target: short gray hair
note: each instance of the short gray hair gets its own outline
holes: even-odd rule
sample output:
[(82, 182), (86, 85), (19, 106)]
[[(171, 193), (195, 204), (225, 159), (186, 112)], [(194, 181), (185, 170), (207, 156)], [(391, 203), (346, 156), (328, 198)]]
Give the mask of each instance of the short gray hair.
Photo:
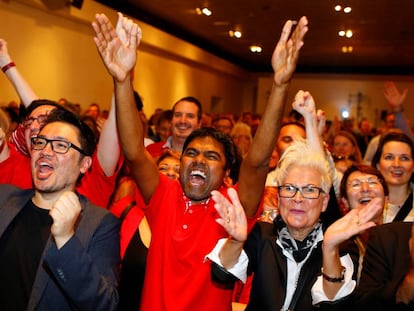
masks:
[(320, 187), (324, 190), (325, 193), (328, 193), (332, 185), (332, 173), (328, 162), (324, 154), (315, 150), (309, 145), (305, 139), (300, 138), (287, 148), (280, 159), (277, 167), (275, 171), (275, 178), (277, 185), (282, 185), (287, 175), (288, 171), (291, 167), (296, 167), (313, 168), (320, 172), (320, 179), (321, 183)]

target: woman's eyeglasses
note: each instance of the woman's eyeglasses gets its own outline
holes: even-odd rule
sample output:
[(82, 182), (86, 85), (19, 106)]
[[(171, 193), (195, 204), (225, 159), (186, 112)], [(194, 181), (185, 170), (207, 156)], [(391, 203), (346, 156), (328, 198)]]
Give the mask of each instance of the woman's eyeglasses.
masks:
[(283, 185), (278, 187), (279, 196), (285, 198), (292, 198), (297, 194), (298, 190), (304, 198), (309, 199), (318, 199), (321, 193), (325, 193), (322, 189), (313, 185), (309, 185), (301, 187), (297, 187), (292, 185)]

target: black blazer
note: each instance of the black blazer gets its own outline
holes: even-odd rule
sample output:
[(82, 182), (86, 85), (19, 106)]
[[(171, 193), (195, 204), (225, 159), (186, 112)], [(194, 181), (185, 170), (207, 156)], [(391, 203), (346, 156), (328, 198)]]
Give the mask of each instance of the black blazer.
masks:
[[(249, 259), (248, 274), (254, 273), (249, 302), (245, 311), (255, 310), (260, 311), (281, 310), (285, 299), (287, 276), (287, 262), (282, 250), (276, 243), (276, 237), (273, 224), (262, 222), (258, 222), (249, 235), (244, 247)], [(320, 304), (316, 306), (312, 305), (311, 289), (315, 282), (317, 277), (321, 274), (322, 258), (321, 242), (320, 242), (310, 256), (302, 268), (297, 286), (302, 289), (297, 293), (298, 297), (297, 303), (294, 310), (302, 311), (325, 310), (343, 310), (347, 307), (348, 297), (332, 303), (326, 302)], [(354, 278), (356, 280), (357, 266), (359, 254), (357, 245), (353, 241), (349, 241), (341, 246), (341, 255), (349, 253), (355, 265), (354, 272)], [(217, 266), (213, 264), (213, 271), (218, 272)]]
[(414, 310), (414, 303), (408, 305), (401, 304), (397, 305), (395, 299), (397, 290), (405, 275), (409, 268), (410, 260), (409, 247), (408, 243), (411, 233), (412, 222), (392, 222), (371, 229), (364, 259), (360, 282), (355, 294), (354, 302), (356, 310), (366, 310), (370, 309), (378, 311), (385, 310)]
[[(105, 209), (93, 205), (84, 197), (80, 196), (82, 210), (80, 219), (73, 237), (58, 251), (50, 236), (47, 242), (35, 278), (27, 310), (31, 311), (56, 310), (62, 311), (77, 310), (106, 311), (115, 310), (118, 302), (118, 269), (120, 264), (119, 245), (119, 220)], [(34, 193), (33, 189), (22, 190), (10, 185), (0, 185), (0, 238), (9, 225), (27, 203), (33, 197)]]

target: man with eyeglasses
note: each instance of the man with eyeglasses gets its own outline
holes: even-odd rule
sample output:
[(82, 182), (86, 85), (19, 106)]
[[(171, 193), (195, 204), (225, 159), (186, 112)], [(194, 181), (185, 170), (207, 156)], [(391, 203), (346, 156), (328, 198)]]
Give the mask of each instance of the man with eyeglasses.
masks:
[[(38, 134), (40, 127), (44, 125), (48, 114), (53, 110), (62, 108), (63, 106), (54, 101), (43, 99), (39, 99), (20, 73), (17, 67), (11, 60), (7, 47), (7, 42), (0, 38), (0, 68), (7, 64), (11, 64), (4, 73), (17, 92), (25, 108), (22, 122), (12, 134), (9, 141), (0, 150), (0, 184), (11, 184), (26, 189), (33, 187), (30, 172), (30, 139)], [(113, 148), (119, 144), (116, 128), (116, 122), (114, 112), (114, 102), (112, 104), (107, 121), (103, 125), (95, 153), (93, 155), (93, 160), (92, 165), (78, 186), (77, 191), (85, 196), (95, 204), (102, 207), (107, 207), (111, 195), (114, 190), (118, 174), (122, 165), (123, 159), (121, 155), (120, 148)]]
[(90, 167), (95, 146), (94, 134), (86, 124), (69, 111), (58, 109), (49, 113), (46, 125), (41, 129), (37, 136), (32, 138), (31, 167), (33, 189), (22, 190), (9, 185), (0, 185), (0, 273), (0, 279), (3, 285), (0, 294), (0, 310), (12, 310), (16, 311), (31, 310), (115, 310), (118, 302), (117, 286), (118, 282), (119, 254), (119, 221), (106, 210), (94, 205), (84, 197), (75, 192), (77, 182)]
[[(311, 311), (317, 306), (324, 310), (340, 310), (349, 303), (352, 293), (356, 287), (356, 271), (358, 271), (358, 257), (357, 246), (349, 238), (375, 225), (372, 220), (380, 208), (375, 205), (362, 211), (352, 210), (327, 228), (320, 218), (322, 213), (326, 210), (329, 199), (328, 193), (332, 183), (329, 165), (322, 153), (304, 140), (299, 139), (286, 149), (281, 158), (275, 174), (278, 190), (279, 214), (273, 223), (257, 222), (250, 235), (246, 236), (247, 223), (237, 194), (229, 190), (230, 203), (223, 195), (216, 191), (213, 192), (213, 199), (222, 220), (220, 222), (231, 234), (232, 243), (227, 249), (222, 248), (218, 255), (226, 270), (240, 265), (246, 255), (249, 263), (245, 271), (253, 274), (253, 278), (249, 301), (246, 310), (292, 310)], [(229, 273), (216, 265), (212, 270), (217, 279), (228, 280)], [(230, 222), (224, 221), (226, 216), (230, 214)]]

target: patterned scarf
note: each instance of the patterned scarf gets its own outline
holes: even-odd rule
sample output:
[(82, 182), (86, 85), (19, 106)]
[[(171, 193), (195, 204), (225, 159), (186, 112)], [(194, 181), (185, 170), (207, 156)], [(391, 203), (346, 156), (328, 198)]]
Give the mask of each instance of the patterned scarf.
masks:
[(25, 156), (30, 157), (29, 151), (25, 141), (24, 132), (24, 126), (20, 123), (17, 128), (12, 134), (10, 137), (10, 142), (14, 145), (17, 150), (18, 151)]
[(277, 234), (277, 238), (280, 242), (285, 250), (291, 253), (296, 262), (300, 262), (304, 260), (308, 254), (315, 242), (319, 234), (322, 230), (322, 225), (319, 221), (317, 224), (304, 240), (302, 241), (295, 240), (291, 235), (285, 223), (279, 215), (274, 221), (275, 229)]

